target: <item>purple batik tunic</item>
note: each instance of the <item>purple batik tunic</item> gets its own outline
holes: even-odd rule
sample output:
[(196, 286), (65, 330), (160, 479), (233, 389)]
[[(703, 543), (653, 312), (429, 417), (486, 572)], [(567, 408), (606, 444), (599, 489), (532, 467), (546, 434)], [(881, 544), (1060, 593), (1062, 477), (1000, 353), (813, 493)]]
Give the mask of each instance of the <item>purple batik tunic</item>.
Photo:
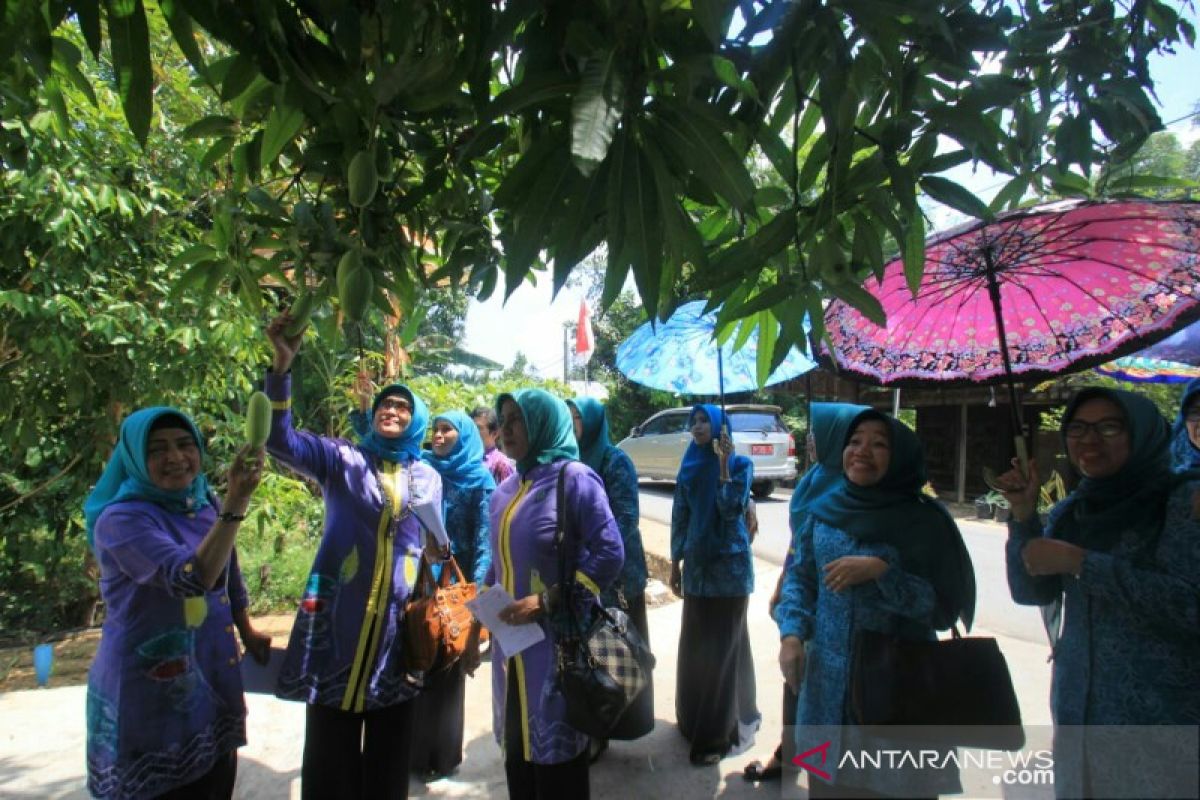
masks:
[(207, 592), (198, 577), (194, 552), (216, 521), (216, 510), (211, 505), (194, 514), (174, 513), (146, 500), (110, 504), (95, 524), (95, 547), (106, 614), (100, 643), (89, 673), (87, 704), (87, 759), (89, 792), (103, 798), (152, 797), (199, 778), (211, 769), (218, 757), (245, 744), (245, 709), (239, 664), (240, 654), (231, 612), (246, 608), (247, 597), (235, 556), (213, 590)]
[[(559, 470), (570, 464), (566, 480), (566, 536), (577, 536), (579, 543), (576, 567), (580, 582), (596, 595), (619, 575), (624, 559), (621, 535), (608, 503), (603, 484), (597, 473), (577, 461), (535, 466), (523, 478), (514, 474), (496, 489), (491, 501), (492, 563), (484, 584), (500, 584), (517, 600), (559, 583), (559, 561), (554, 542), (557, 525), (556, 482)], [(503, 748), (507, 669), (515, 669), (522, 706), (524, 760), (539, 764), (554, 764), (572, 760), (587, 746), (588, 737), (565, 724), (565, 701), (555, 685), (554, 629), (544, 619), (539, 622), (548, 637), (509, 659), (493, 646), (493, 718), (495, 735)]]
[(424, 542), (422, 527), (412, 512), (413, 505), (430, 504), (441, 513), (441, 478), (433, 468), (419, 460), (402, 465), (376, 459), (351, 442), (293, 430), (290, 400), (290, 376), (268, 373), (264, 389), (275, 405), (267, 451), (286, 465), (321, 484), (325, 508), (325, 528), (296, 617), (277, 687), (277, 696), (357, 712), (383, 708), (410, 700), (420, 689), (420, 678), (406, 673), (402, 658), (404, 605), (414, 584)]
[(485, 467), (489, 470), (498, 486), (511, 475), (515, 473), (515, 463), (496, 447), (492, 447), (486, 450), (483, 460)]

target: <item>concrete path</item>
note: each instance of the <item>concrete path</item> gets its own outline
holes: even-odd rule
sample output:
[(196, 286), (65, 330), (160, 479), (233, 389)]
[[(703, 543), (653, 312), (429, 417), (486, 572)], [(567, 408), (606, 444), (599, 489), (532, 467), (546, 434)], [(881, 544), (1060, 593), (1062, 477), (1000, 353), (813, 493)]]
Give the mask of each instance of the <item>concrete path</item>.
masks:
[[(741, 779), (741, 768), (752, 758), (766, 759), (780, 738), (782, 681), (777, 668), (778, 631), (767, 615), (767, 602), (779, 572), (779, 567), (758, 559), (756, 589), (749, 606), (751, 640), (757, 669), (758, 703), (764, 719), (754, 750), (711, 767), (695, 768), (688, 763), (686, 743), (674, 727), (674, 683), (682, 604), (675, 602), (649, 610), (652, 645), (659, 663), (655, 675), (656, 730), (637, 742), (615, 742), (592, 771), (592, 797), (629, 799), (754, 798), (780, 797), (779, 784), (750, 785)], [(84, 798), (85, 688), (77, 686), (0, 694), (0, 798)], [(304, 707), (263, 695), (247, 695), (249, 745), (241, 750), (236, 797), (251, 800), (298, 798), (300, 757), (303, 745)], [(414, 780), (409, 790), (412, 797), (507, 797), (500, 754), (491, 733), (490, 668), (486, 663), (468, 684), (465, 761), (455, 777), (426, 785)], [(1048, 724), (1049, 671), (1047, 647), (1000, 635), (1000, 645), (1010, 664), (1026, 724)], [(642, 521), (647, 551), (666, 558), (669, 538), (665, 525), (649, 520)]]

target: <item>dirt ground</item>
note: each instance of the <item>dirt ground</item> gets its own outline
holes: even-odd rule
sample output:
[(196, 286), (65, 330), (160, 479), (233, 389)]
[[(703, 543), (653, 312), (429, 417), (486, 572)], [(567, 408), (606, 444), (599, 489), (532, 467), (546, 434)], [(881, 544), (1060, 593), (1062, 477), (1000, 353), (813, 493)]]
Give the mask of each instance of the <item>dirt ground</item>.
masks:
[[(63, 634), (54, 640), (54, 662), (48, 686), (59, 687), (86, 683), (87, 673), (100, 639), (100, 628), (94, 628)], [(32, 661), (32, 647), (18, 647), (0, 648), (0, 693), (34, 688), (37, 686)], [(256, 628), (272, 636), (274, 644), (283, 646), (290, 632), (294, 614), (280, 614), (252, 618)]]

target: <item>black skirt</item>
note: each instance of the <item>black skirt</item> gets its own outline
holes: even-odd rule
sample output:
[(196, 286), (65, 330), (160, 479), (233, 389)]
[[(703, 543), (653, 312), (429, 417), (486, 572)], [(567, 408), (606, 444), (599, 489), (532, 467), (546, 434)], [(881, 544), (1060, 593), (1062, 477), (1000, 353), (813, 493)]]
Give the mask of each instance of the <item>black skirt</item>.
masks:
[(426, 688), (412, 702), (414, 706), (414, 734), (412, 739), (410, 764), (414, 775), (421, 777), (450, 775), (462, 761), (465, 702), (465, 673), (461, 659), (447, 670), (436, 673), (428, 678)]
[[(653, 680), (652, 679), (618, 721), (607, 738), (614, 740), (633, 740), (649, 734), (654, 726)], [(644, 594), (632, 600), (627, 600), (627, 614), (645, 643), (649, 645), (650, 641), (645, 598)]]
[(713, 597), (685, 596), (677, 664), (676, 693), (676, 712), (679, 729), (691, 743), (691, 756), (695, 759), (713, 755), (727, 756), (743, 752), (751, 746), (761, 718), (756, 705), (755, 677), (746, 621), (747, 597)]

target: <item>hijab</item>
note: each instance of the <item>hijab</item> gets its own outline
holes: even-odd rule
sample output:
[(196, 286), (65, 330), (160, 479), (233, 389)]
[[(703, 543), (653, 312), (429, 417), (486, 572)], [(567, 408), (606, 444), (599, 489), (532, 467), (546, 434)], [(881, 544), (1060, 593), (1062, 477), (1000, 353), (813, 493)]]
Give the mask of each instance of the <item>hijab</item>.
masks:
[(1122, 390), (1091, 387), (1078, 391), (1068, 404), (1060, 431), (1066, 448), (1065, 430), (1083, 403), (1096, 398), (1111, 401), (1123, 412), (1130, 441), (1129, 459), (1113, 476), (1096, 479), (1083, 477), (1075, 489), (1054, 508), (1049, 525), (1049, 535), (1089, 549), (1107, 551), (1115, 545), (1123, 530), (1146, 520), (1156, 532), (1161, 526), (1167, 498), (1174, 486), (1169, 450), (1170, 434), (1166, 421), (1152, 401), (1140, 395)]
[(519, 406), (523, 415), (529, 443), (527, 454), (515, 464), (521, 478), (535, 466), (566, 459), (579, 460), (579, 449), (575, 440), (573, 419), (565, 402), (546, 391), (539, 389), (527, 389), (511, 393), (505, 393), (498, 396), (495, 407), (499, 415), (505, 400), (511, 400)]
[(483, 461), (483, 441), (472, 418), (464, 412), (456, 410), (437, 415), (433, 419), (434, 425), (440, 420), (448, 423), (458, 431), (457, 442), (446, 456), (439, 456), (432, 451), (423, 451), (422, 458), (440, 474), (444, 484), (467, 490), (478, 488), (495, 489), (495, 481)]
[(1200, 449), (1191, 440), (1188, 434), (1185, 420), (1188, 408), (1192, 403), (1200, 401), (1200, 377), (1187, 384), (1180, 406), (1179, 412), (1173, 427), (1171, 449), (1174, 468), (1180, 472), (1189, 473), (1193, 477), (1200, 477)]
[(793, 521), (792, 530), (797, 530), (798, 515), (806, 514), (810, 504), (825, 493), (839, 487), (842, 476), (842, 454), (850, 426), (858, 415), (868, 410), (866, 406), (841, 403), (830, 403), (814, 402), (811, 406), (812, 421), (811, 426), (817, 458), (816, 462), (804, 475), (793, 492), (789, 509)]
[(599, 474), (606, 452), (612, 445), (610, 438), (604, 404), (592, 397), (577, 397), (566, 402), (578, 411), (582, 419), (583, 434), (579, 440), (580, 460)]
[(373, 423), (366, 432), (359, 430), (359, 448), (383, 460), (398, 463), (408, 463), (420, 459), (422, 452), (421, 446), (429, 423), (429, 411), (425, 403), (414, 395), (408, 387), (402, 384), (396, 383), (383, 388), (375, 397), (371, 408), (371, 421), (384, 397), (397, 394), (409, 401), (412, 411), (411, 421), (406, 429), (397, 437), (385, 437), (374, 430)]
[(165, 417), (175, 417), (171, 426), (188, 430), (196, 442), (203, 460), (205, 453), (203, 439), (193, 421), (183, 413), (171, 407), (151, 407), (131, 413), (122, 423), (118, 441), (100, 479), (84, 503), (87, 536), (89, 545), (94, 546), (94, 530), (97, 520), (109, 505), (125, 501), (138, 500), (152, 502), (174, 513), (187, 513), (199, 511), (210, 504), (208, 482), (203, 472), (199, 472), (187, 489), (172, 491), (161, 489), (152, 482), (146, 467), (147, 445), (155, 423)]
[(898, 551), (903, 569), (928, 581), (934, 588), (937, 600), (933, 627), (944, 630), (960, 618), (968, 631), (973, 623), (976, 594), (975, 578), (969, 554), (956, 524), (942, 504), (922, 493), (927, 477), (923, 449), (915, 433), (896, 419), (870, 409), (855, 416), (849, 425), (842, 450), (860, 424), (868, 420), (880, 420), (888, 427), (891, 450), (889, 464), (881, 480), (871, 486), (859, 486), (843, 476), (837, 485), (812, 501), (809, 514), (861, 541), (888, 543)]
[[(719, 490), (720, 460), (711, 443), (717, 440), (722, 430), (728, 432), (729, 428), (726, 416), (718, 406), (707, 404), (696, 404), (689, 418), (689, 428), (697, 412), (704, 412), (708, 417), (713, 440), (701, 446), (693, 440), (685, 451), (676, 480), (687, 494), (691, 515), (704, 530), (715, 530), (718, 525), (717, 495)], [(736, 459), (746, 459), (736, 453), (730, 456), (729, 467), (732, 472)]]

